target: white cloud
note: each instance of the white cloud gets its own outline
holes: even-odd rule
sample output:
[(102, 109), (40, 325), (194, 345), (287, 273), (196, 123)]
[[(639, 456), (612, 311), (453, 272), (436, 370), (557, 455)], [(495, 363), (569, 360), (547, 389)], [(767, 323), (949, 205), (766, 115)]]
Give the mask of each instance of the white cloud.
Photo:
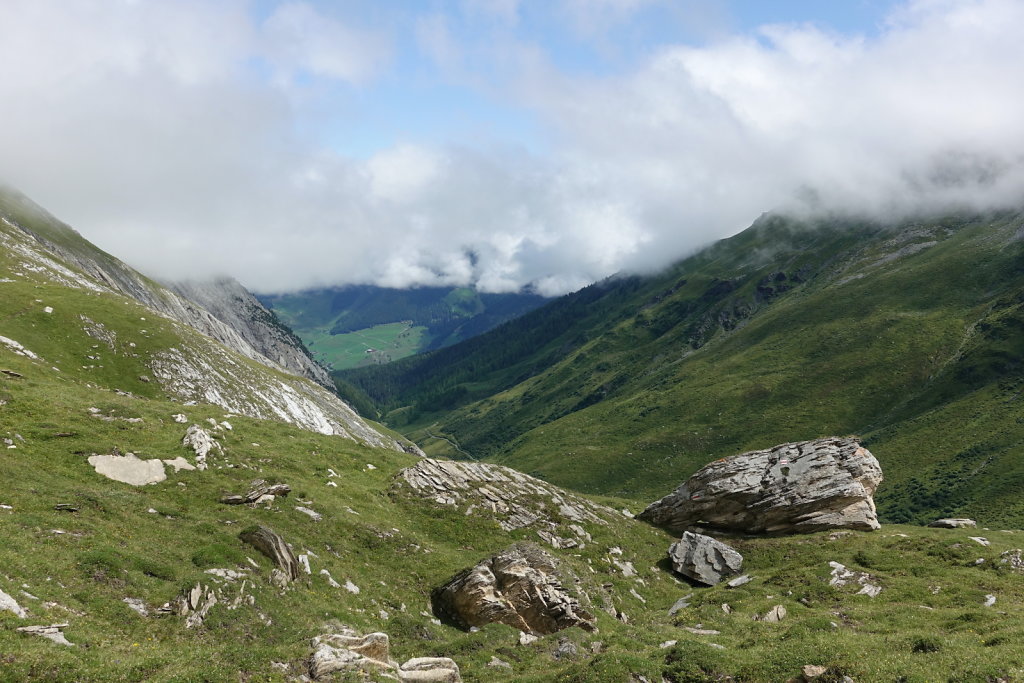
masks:
[[(841, 37), (810, 26), (772, 26), (756, 36), (737, 36), (702, 47), (672, 46), (650, 55), (633, 72), (584, 79), (560, 73), (531, 46), (500, 45), (502, 63), (486, 73), (503, 78), (487, 87), (532, 110), (550, 130), (550, 149), (542, 155), (509, 148), (396, 144), (361, 160), (340, 157), (303, 128), (308, 112), (294, 92), (296, 82), (312, 79), (319, 89), (363, 87), (389, 60), (391, 38), (304, 4), (280, 4), (264, 22), (254, 19), (248, 3), (155, 0), (131, 4), (85, 0), (7, 0), (0, 4), (0, 62), (11, 67), (0, 70), (0, 177), (21, 188), (103, 247), (158, 277), (183, 277), (226, 272), (263, 291), (324, 284), (370, 282), (395, 286), (475, 282), (485, 289), (508, 291), (532, 282), (548, 294), (566, 291), (625, 268), (653, 269), (749, 224), (760, 212), (814, 197), (820, 205), (887, 214), (962, 204), (987, 206), (1024, 201), (1024, 93), (1016, 86), (1024, 53), (1016, 28), (1024, 24), (1024, 4), (1010, 0), (917, 1), (901, 9), (878, 38)], [(338, 119), (355, 114), (334, 108)]]

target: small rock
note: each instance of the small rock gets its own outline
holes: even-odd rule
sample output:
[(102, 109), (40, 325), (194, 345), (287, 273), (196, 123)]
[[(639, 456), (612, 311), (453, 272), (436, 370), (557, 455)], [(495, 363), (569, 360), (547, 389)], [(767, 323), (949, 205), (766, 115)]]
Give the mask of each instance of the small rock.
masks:
[(989, 607), (995, 604), (997, 599), (995, 595), (991, 594), (987, 594), (985, 597), (984, 606)]
[(809, 681), (815, 678), (817, 678), (825, 674), (828, 670), (826, 666), (812, 665), (806, 665), (802, 667), (802, 675), (805, 680)]
[(558, 646), (552, 654), (555, 659), (560, 661), (568, 659), (572, 659), (578, 657), (578, 647), (570, 640), (566, 638), (561, 638), (559, 642)]
[(787, 612), (783, 605), (777, 605), (764, 615), (757, 618), (757, 620), (769, 623), (777, 623), (782, 621), (786, 617)]
[(361, 589), (350, 580), (346, 580), (344, 587), (346, 590), (353, 594), (359, 594)]
[(521, 631), (519, 635), (519, 644), (522, 646), (528, 645), (539, 640), (539, 637), (525, 631)]
[(719, 635), (720, 631), (710, 629), (706, 629), (694, 627), (690, 627), (684, 626), (682, 629), (692, 634), (699, 635)]
[(300, 506), (296, 506), (295, 509), (300, 512), (307, 515), (315, 521), (322, 521), (322, 515), (314, 510), (304, 507)]
[(511, 664), (496, 657), (492, 655), (491, 660), (485, 665), (492, 668), (501, 668), (511, 670), (513, 668)]
[(746, 574), (743, 574), (733, 579), (726, 583), (726, 587), (730, 589), (736, 588), (744, 585), (752, 581), (752, 577)]
[(990, 542), (986, 538), (982, 537), (968, 537), (969, 539), (974, 541), (980, 545), (985, 546), (990, 546)]
[(668, 616), (673, 616), (683, 609), (689, 607), (689, 603), (688, 600), (693, 597), (693, 592), (685, 596), (678, 599), (668, 611)]
[(928, 527), (939, 528), (947, 528), (951, 529), (960, 528), (972, 528), (978, 526), (975, 520), (963, 518), (943, 518), (934, 521), (928, 524)]
[(731, 614), (733, 610), (729, 604), (724, 602), (721, 606), (722, 611), (726, 614)]
[(20, 618), (27, 618), (27, 613), (11, 596), (0, 590), (0, 611), (10, 611)]
[(125, 597), (122, 601), (131, 609), (143, 617), (149, 617), (149, 612), (147, 606), (141, 599)]
[(183, 414), (173, 414), (172, 419), (177, 423), (186, 423), (189, 419)]
[(677, 644), (678, 640), (669, 640), (661, 643), (659, 646), (662, 649), (666, 649), (673, 646)]
[(62, 631), (63, 628), (67, 628), (69, 624), (64, 623), (45, 626), (40, 625), (36, 626), (17, 627), (17, 631), (46, 638), (57, 644), (73, 647), (75, 645), (67, 640)]

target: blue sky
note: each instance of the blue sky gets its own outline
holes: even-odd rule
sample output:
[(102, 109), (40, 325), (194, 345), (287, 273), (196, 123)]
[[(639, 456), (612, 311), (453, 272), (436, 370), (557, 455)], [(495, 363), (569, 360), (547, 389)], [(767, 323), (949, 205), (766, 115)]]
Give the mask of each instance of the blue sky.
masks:
[(1024, 62), (1024, 4), (1019, 0), (432, 0), (4, 0), (0, 5), (0, 63), (18, 66), (0, 70), (0, 181), (16, 186), (106, 249), (154, 276), (171, 279), (232, 275), (259, 292), (362, 282), (395, 287), (470, 283), (488, 291), (512, 291), (527, 285), (557, 295), (620, 271), (650, 272), (746, 227), (762, 212), (842, 211), (888, 219), (923, 212), (1014, 206), (1024, 202), (1024, 93), (1018, 87)]

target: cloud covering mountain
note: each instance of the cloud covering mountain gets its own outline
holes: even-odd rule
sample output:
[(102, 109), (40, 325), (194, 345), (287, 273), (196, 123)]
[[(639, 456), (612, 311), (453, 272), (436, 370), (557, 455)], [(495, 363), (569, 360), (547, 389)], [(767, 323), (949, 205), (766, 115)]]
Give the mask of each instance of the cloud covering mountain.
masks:
[[(919, 0), (894, 6), (873, 32), (841, 33), (820, 24), (779, 24), (693, 36), (684, 25), (601, 63), (577, 64), (556, 46), (564, 36), (536, 29), (572, 17), (563, 30), (598, 53), (649, 27), (664, 2), (612, 2), (595, 22), (579, 0), (539, 10), (518, 2), (465, 2), (434, 11), (356, 3), (342, 12), (330, 4), (173, 1), (9, 0), (0, 5), (0, 151), (0, 178), (30, 194), (96, 242), (145, 270), (171, 279), (227, 272), (262, 292), (349, 282), (391, 286), (476, 283), (483, 290), (508, 291), (532, 283), (547, 295), (567, 291), (619, 270), (655, 269), (708, 241), (740, 230), (763, 211), (779, 208), (849, 210), (883, 214), (1019, 204), (1024, 200), (1024, 97), (1018, 83), (1024, 58), (1024, 4), (1015, 0)], [(378, 139), (365, 133), (382, 111), (399, 122), (451, 117), (444, 134), (420, 133), (410, 124)], [(708, 21), (691, 2), (692, 23)]]

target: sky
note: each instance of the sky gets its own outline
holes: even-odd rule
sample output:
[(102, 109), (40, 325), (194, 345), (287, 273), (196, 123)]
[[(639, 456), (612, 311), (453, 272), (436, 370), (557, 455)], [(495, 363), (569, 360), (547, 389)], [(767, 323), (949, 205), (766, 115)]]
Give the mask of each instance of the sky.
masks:
[(845, 212), (880, 218), (953, 210), (1024, 205), (1024, 0), (414, 0), (2, 0), (0, 18), (0, 181), (16, 187), (100, 246), (148, 274), (167, 280), (231, 275), (255, 291), (267, 293), (354, 283), (399, 287), (472, 284), (485, 291), (506, 292), (528, 287), (550, 296), (565, 293), (618, 272), (651, 272), (750, 225), (762, 212)]

